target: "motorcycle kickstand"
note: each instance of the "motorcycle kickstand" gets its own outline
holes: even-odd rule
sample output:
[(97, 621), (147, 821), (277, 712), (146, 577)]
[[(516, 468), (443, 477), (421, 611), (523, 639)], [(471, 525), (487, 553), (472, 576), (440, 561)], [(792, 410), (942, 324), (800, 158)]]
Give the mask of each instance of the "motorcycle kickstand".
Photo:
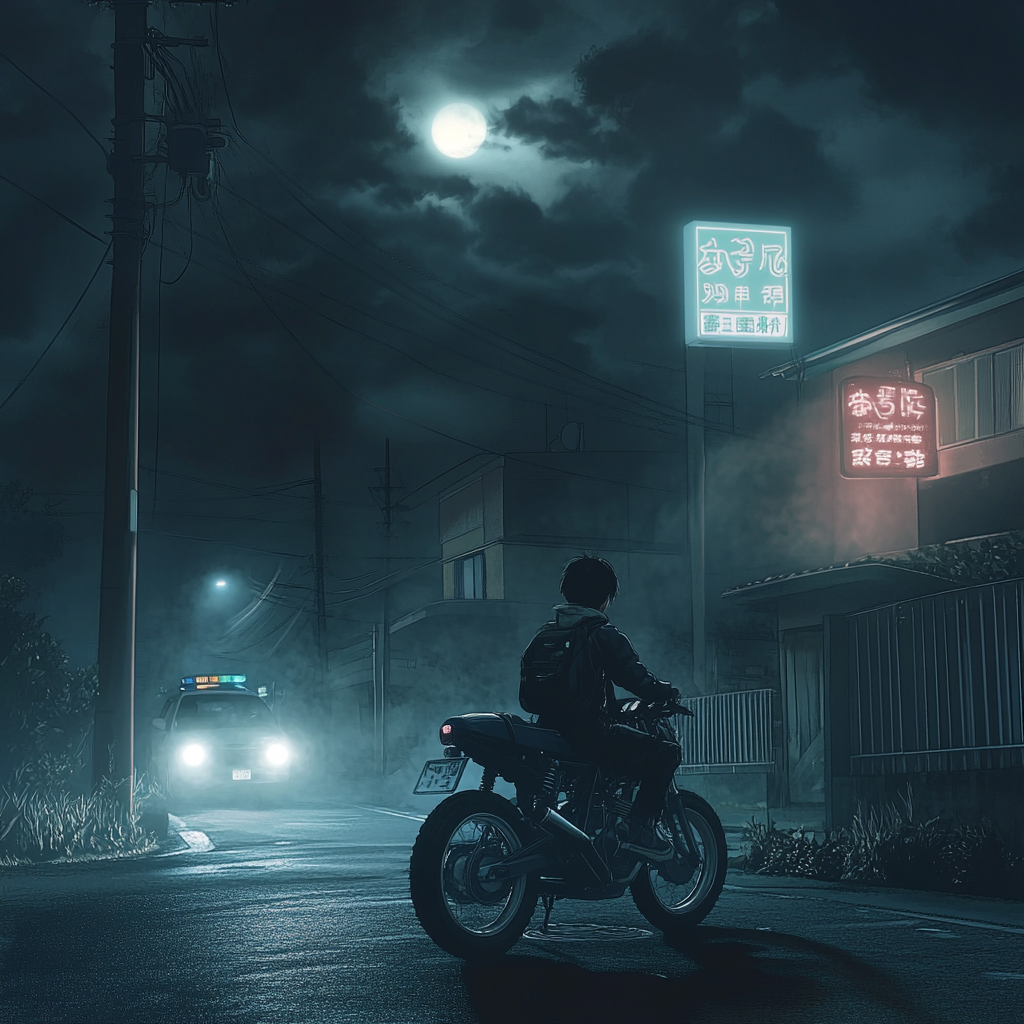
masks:
[(544, 934), (548, 934), (548, 926), (555, 899), (555, 897), (552, 893), (551, 895), (542, 895), (542, 900), (545, 910), (544, 920), (540, 930)]

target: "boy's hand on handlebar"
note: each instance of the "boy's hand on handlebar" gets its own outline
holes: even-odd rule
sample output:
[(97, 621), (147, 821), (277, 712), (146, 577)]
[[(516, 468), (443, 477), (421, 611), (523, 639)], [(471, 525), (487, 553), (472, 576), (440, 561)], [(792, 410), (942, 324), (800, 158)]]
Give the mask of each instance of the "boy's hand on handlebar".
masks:
[(680, 692), (677, 688), (662, 680), (663, 686), (667, 689), (664, 689), (659, 697), (659, 701), (668, 704), (674, 704), (678, 703), (681, 696)]

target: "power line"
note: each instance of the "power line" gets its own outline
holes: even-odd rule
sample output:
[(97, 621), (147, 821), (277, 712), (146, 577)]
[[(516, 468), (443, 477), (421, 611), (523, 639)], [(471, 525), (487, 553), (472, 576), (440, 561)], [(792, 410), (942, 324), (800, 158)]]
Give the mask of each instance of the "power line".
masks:
[[(259, 497), (278, 493), (277, 488), (281, 491), (301, 486), (307, 486), (312, 483), (312, 479), (302, 479), (281, 483), (269, 484), (262, 488), (252, 490), (218, 481), (210, 480), (189, 475), (165, 471), (160, 471), (163, 476), (221, 488), (238, 492), (242, 495), (250, 497)], [(140, 468), (152, 473), (157, 471), (153, 468), (140, 464)]]
[[(254, 292), (284, 331), (312, 362), (324, 373), (327, 378), (352, 397), (377, 410), (434, 434), (463, 445), (476, 448), (478, 453), (495, 457), (505, 455), (505, 453), (447, 433), (432, 427), (373, 402), (353, 391), (344, 384), (319, 360), (309, 350), (270, 304), (243, 265), (243, 260), (229, 240), (218, 206), (215, 202), (213, 209), (227, 249), (234, 259), (237, 267), (248, 283), (248, 287)], [(560, 467), (555, 470), (561, 474), (621, 485), (627, 485), (650, 490), (661, 490), (667, 493), (682, 493), (670, 488), (661, 488), (569, 470)], [(549, 466), (518, 457), (514, 460), (540, 468), (551, 469)]]
[(46, 356), (82, 303), (103, 266), (113, 244), (108, 242), (105, 252), (96, 266), (86, 285), (62, 323), (52, 338), (23, 377), (7, 396), (0, 404), (1, 411), (6, 405), (21, 388)]
[(4, 53), (0, 50), (0, 57), (27, 79), (70, 116), (96, 144), (104, 155), (105, 160), (108, 155), (108, 150), (101, 141), (70, 108)]
[[(388, 289), (414, 308), (454, 329), (467, 333), (474, 340), (496, 350), (506, 356), (519, 359), (545, 372), (564, 376), (575, 374), (574, 384), (592, 389), (605, 397), (605, 402), (591, 397), (582, 399), (599, 405), (607, 403), (608, 399), (640, 404), (641, 408), (630, 409), (631, 414), (690, 423), (704, 423), (708, 429), (721, 429), (720, 425), (702, 419), (621, 386), (611, 384), (577, 367), (551, 356), (544, 355), (489, 328), (479, 325), (451, 308), (401, 281), (388, 271), (382, 271), (415, 294), (446, 311), (454, 320), (447, 317), (374, 277), (371, 273), (310, 238), (293, 225), (267, 212), (226, 185), (221, 185), (220, 189), (339, 263), (367, 277), (376, 284)], [(460, 350), (458, 354), (509, 375), (555, 391), (566, 398), (571, 395), (564, 385), (546, 384), (485, 362), (477, 356)], [(513, 351), (481, 335), (481, 331), (506, 341), (520, 351)], [(337, 232), (300, 201), (296, 200), (316, 220), (337, 236)], [(620, 413), (627, 411), (615, 406), (609, 406)], [(377, 319), (374, 315), (360, 310), (365, 315)], [(556, 365), (545, 365), (544, 359)]]
[(214, 544), (283, 557), (302, 559), (308, 558), (307, 554), (280, 551), (242, 544), (235, 542), (206, 537), (168, 532), (152, 529), (139, 529), (140, 534), (165, 538), (187, 540)]
[[(434, 345), (492, 370), (547, 390), (556, 390), (565, 397), (566, 392), (553, 386), (488, 362), (471, 354), (456, 350), (412, 329), (385, 319), (284, 274), (271, 272), (256, 260), (226, 247), (224, 243), (193, 229), (195, 236), (221, 249), (229, 252), (237, 269), (242, 269), (239, 263), (247, 263), (268, 277), (280, 279), (347, 308), (371, 320)], [(521, 395), (515, 395), (449, 374), (423, 362), (404, 350), (372, 334), (336, 319), (271, 283), (266, 283), (267, 287), (290, 301), (300, 303), (303, 309), (347, 331), (391, 349), (430, 372), (462, 384), (518, 401), (539, 405), (547, 403)], [(601, 415), (608, 421), (669, 436), (676, 432), (665, 426), (646, 423), (627, 422), (605, 412)], [(659, 418), (658, 414), (636, 410), (622, 410), (591, 397), (581, 399), (589, 404), (629, 415)], [(220, 273), (197, 259), (195, 264), (235, 284), (254, 291), (252, 277), (241, 270), (246, 279), (244, 283), (229, 275)], [(300, 233), (299, 237), (333, 257), (336, 255)], [(223, 190), (235, 196), (230, 188), (222, 186)]]
[(296, 345), (321, 371), (326, 377), (347, 394), (368, 406), (386, 414), (456, 443), (476, 448), (480, 451), (497, 455), (495, 451), (419, 422), (369, 400), (355, 392), (341, 381), (319, 360), (312, 353), (273, 308), (245, 269), (234, 248), (229, 240), (219, 211), (215, 205), (214, 212), (228, 248), (234, 258), (239, 269), (249, 284), (250, 288), (262, 302), (267, 310)]
[(24, 194), (35, 200), (69, 224), (100, 243), (107, 244), (106, 240), (85, 227), (37, 195), (1, 173), (0, 180), (4, 181)]
[[(474, 354), (455, 349), (412, 329), (386, 319), (284, 274), (272, 273), (255, 259), (241, 255), (236, 249), (230, 251), (238, 268), (243, 261), (269, 277), (280, 279), (351, 310), (372, 321), (409, 335), (455, 355), (462, 360), (475, 362), (488, 369), (568, 398), (567, 390), (486, 361)], [(269, 282), (267, 287), (293, 302), (299, 302), (305, 310), (351, 333), (375, 342), (398, 353), (433, 374), (509, 399), (539, 406), (548, 403), (522, 395), (517, 395), (448, 373), (424, 362), (402, 348), (384, 340), (378, 336), (338, 320)], [(605, 419), (635, 428), (671, 435), (675, 432), (663, 424), (664, 414), (636, 409), (624, 409), (597, 398), (572, 395), (578, 399), (626, 416), (638, 416), (654, 419), (655, 423), (629, 423), (604, 413)], [(302, 239), (352, 269), (359, 269), (290, 226), (284, 225)], [(226, 186), (221, 186), (222, 190), (259, 210), (269, 219), (282, 223)], [(196, 230), (196, 236), (222, 249), (225, 245)], [(546, 372), (546, 367), (534, 364)]]

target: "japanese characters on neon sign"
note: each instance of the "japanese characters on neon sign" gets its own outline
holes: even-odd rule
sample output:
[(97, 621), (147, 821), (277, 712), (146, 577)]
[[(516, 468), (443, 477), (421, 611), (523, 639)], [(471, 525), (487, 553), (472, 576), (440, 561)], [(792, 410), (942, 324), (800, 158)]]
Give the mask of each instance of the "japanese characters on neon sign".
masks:
[(889, 378), (857, 377), (843, 381), (840, 388), (841, 402), (841, 472), (844, 477), (927, 477), (937, 474), (936, 404), (932, 388), (920, 383)]
[(687, 346), (759, 348), (793, 344), (793, 312), (791, 278), (791, 241), (789, 228), (694, 221), (683, 227), (684, 311), (684, 335)]

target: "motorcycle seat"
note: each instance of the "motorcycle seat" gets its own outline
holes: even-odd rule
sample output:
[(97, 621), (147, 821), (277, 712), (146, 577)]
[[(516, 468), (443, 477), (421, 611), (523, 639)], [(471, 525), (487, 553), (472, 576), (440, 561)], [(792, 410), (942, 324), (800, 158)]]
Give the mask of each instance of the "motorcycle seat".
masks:
[(472, 713), (455, 717), (448, 720), (456, 729), (453, 739), (457, 742), (462, 729), (481, 734), (490, 738), (509, 741), (519, 746), (541, 751), (555, 758), (576, 761), (582, 760), (558, 731), (529, 723), (518, 716), (501, 713)]
[(520, 721), (513, 721), (513, 728), (517, 744), (527, 747), (540, 750), (556, 758), (577, 761), (582, 760), (560, 733), (555, 730)]

